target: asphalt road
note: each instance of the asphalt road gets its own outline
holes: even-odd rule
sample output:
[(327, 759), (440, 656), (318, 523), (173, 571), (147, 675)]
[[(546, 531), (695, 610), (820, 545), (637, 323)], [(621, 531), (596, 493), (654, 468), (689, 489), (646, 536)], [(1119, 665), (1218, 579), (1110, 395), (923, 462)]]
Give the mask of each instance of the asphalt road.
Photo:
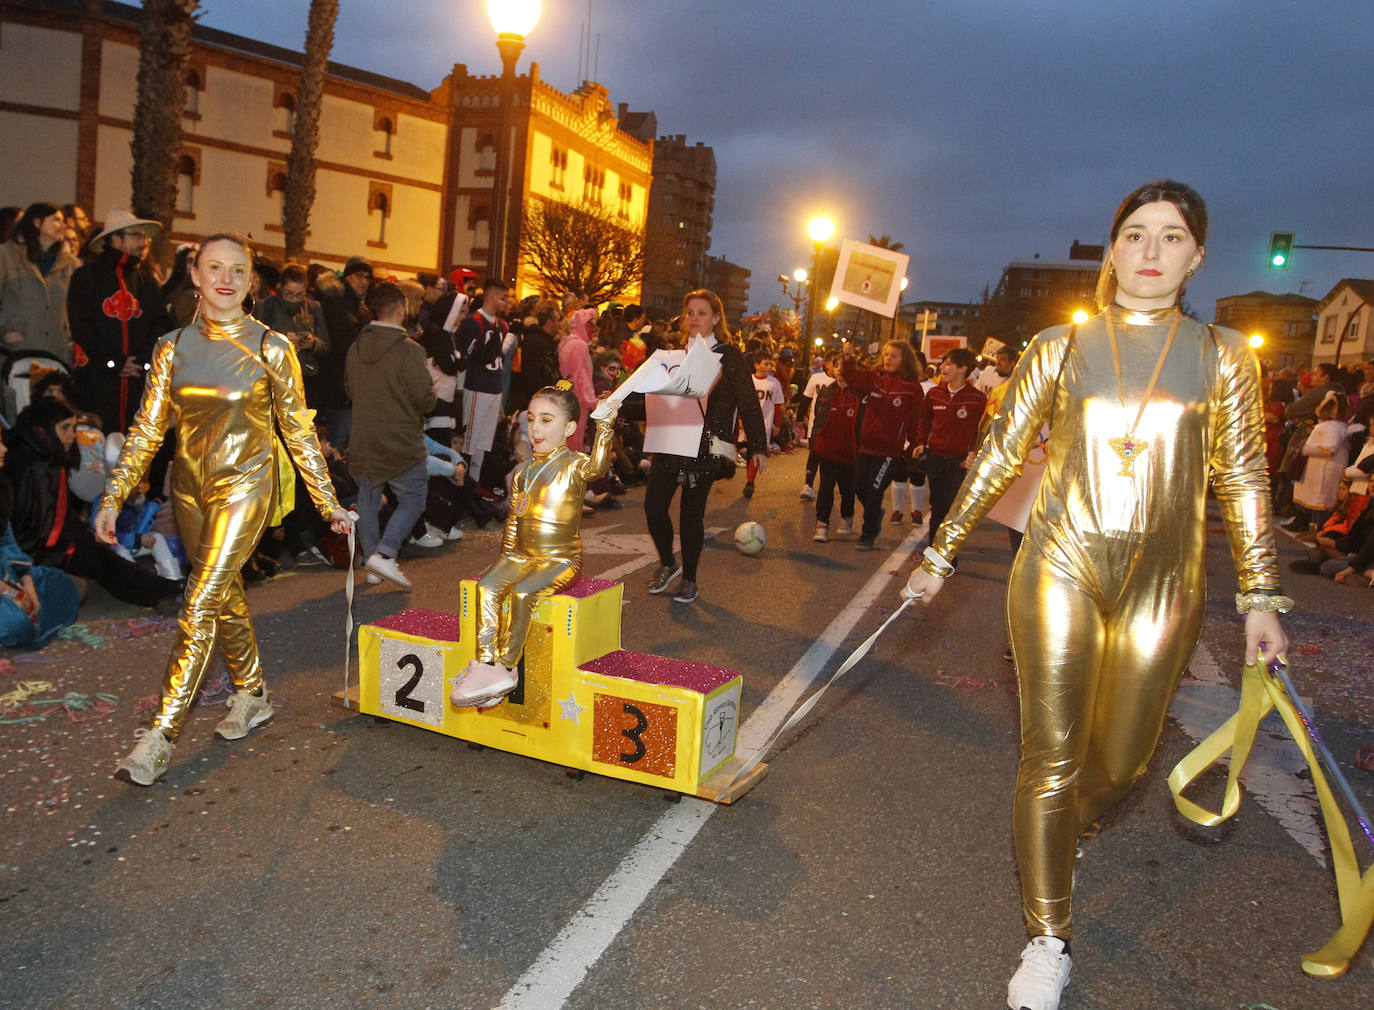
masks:
[[(343, 573), (315, 568), (285, 574), (249, 591), (278, 716), (232, 745), (211, 736), (222, 707), (194, 711), (163, 782), (142, 790), (109, 778), (159, 683), (169, 641), (168, 626), (97, 598), (90, 625), (107, 643), (59, 642), (35, 658), (14, 657), (19, 679), (51, 681), (53, 693), (117, 694), (113, 714), (78, 724), (61, 715), (0, 730), (0, 1007), (549, 1008), (1000, 1008), (1023, 938), (1009, 825), (1017, 746), (1016, 698), (1001, 616), (1009, 555), (1003, 530), (989, 524), (966, 550), (957, 579), (927, 612), (908, 610), (770, 758), (770, 775), (734, 806), (722, 807), (491, 750), (330, 706), (329, 694), (343, 685)], [(1172, 720), (1147, 778), (1088, 844), (1078, 872), (1074, 968), (1063, 1009), (1349, 1010), (1374, 1005), (1374, 952), (1366, 946), (1345, 978), (1314, 982), (1299, 971), (1299, 954), (1320, 947), (1339, 924), (1332, 874), (1298, 839), (1311, 819), (1302, 782), (1284, 820), (1250, 794), (1225, 827), (1198, 829), (1176, 815), (1163, 779), (1193, 740)], [(713, 492), (696, 605), (649, 596), (641, 491), (586, 522), (586, 574), (624, 577), (624, 647), (742, 670), (746, 718), (790, 674), (804, 677), (808, 652), (828, 628), (843, 641), (819, 670), (823, 678), (894, 609), (913, 529), (885, 527), (878, 553), (810, 541), (814, 516), (797, 498), (803, 454), (777, 458), (748, 503), (734, 480)], [(1353, 750), (1374, 739), (1370, 592), (1289, 575), (1296, 675), (1363, 802), (1374, 808), (1374, 775), (1354, 768)], [(355, 604), (361, 622), (414, 606), (452, 608), (460, 578), (477, 574), (499, 547), (494, 527), (432, 552), (411, 548), (403, 563), (417, 590), (365, 589)], [(1209, 615), (1199, 664), (1237, 685), (1241, 639), (1225, 537), (1211, 536)], [(735, 552), (729, 534), (746, 517), (764, 523), (770, 544), (756, 559)], [(848, 631), (834, 622), (863, 593)]]

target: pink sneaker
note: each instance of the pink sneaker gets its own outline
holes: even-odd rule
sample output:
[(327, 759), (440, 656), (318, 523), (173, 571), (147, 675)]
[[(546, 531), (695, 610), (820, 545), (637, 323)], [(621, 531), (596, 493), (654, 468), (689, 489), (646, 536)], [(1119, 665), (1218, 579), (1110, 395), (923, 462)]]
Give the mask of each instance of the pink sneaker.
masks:
[(492, 664), (475, 662), (469, 666), (466, 674), (454, 687), (450, 697), (450, 703), (456, 707), (474, 707), (483, 708), (492, 706), (516, 687), (518, 682), (515, 671), (506, 668), (498, 663)]

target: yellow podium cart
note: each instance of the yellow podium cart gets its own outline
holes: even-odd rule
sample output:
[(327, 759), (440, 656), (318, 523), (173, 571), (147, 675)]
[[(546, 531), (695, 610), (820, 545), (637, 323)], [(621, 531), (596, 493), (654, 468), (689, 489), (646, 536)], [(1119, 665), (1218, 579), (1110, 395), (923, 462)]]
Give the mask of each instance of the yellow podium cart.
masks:
[(476, 629), (476, 581), (461, 582), (459, 615), (424, 609), (408, 610), (359, 629), (359, 685), (333, 697), (342, 706), (483, 745), (580, 769), (728, 803), (750, 789), (767, 772), (765, 763), (727, 790), (741, 763), (734, 755), (742, 690), (742, 675), (727, 669), (620, 649), (622, 584), (582, 577), (563, 590), (538, 605), (519, 667), (519, 685), (503, 702), (485, 711), (454, 707), (447, 701), (452, 684), (473, 658)]

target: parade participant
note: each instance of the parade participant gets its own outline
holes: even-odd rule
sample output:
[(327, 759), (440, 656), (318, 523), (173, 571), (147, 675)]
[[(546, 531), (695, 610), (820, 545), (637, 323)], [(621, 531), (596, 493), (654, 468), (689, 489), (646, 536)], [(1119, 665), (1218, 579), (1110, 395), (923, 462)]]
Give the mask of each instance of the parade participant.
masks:
[(940, 365), (940, 373), (945, 382), (932, 388), (923, 401), (916, 438), (917, 445), (914, 457), (922, 461), (929, 485), (929, 528), (932, 537), (943, 520), (962, 482), (978, 437), (979, 427), (986, 409), (986, 396), (966, 380), (977, 359), (969, 349), (958, 347), (946, 354)]
[(95, 524), (99, 539), (114, 544), (116, 518), (170, 428), (176, 432), (176, 453), (172, 476), (172, 503), (191, 567), (158, 713), (149, 728), (136, 730), (137, 744), (115, 770), (118, 778), (148, 786), (165, 772), (176, 737), (197, 693), (213, 647), (218, 644), (235, 686), (229, 713), (215, 728), (220, 737), (237, 740), (275, 714), (264, 687), (260, 657), (239, 573), (265, 530), (276, 497), (277, 465), (273, 441), (274, 424), (319, 511), (339, 533), (350, 527), (349, 514), (339, 507), (304, 398), (298, 363), (287, 339), (243, 313), (252, 270), (252, 247), (246, 239), (217, 233), (203, 242), (190, 268), (203, 306), (197, 322), (159, 338), (153, 352), (148, 388), (117, 465), (108, 479)]
[(537, 603), (572, 582), (581, 570), (582, 556), (580, 532), (583, 499), (588, 481), (604, 476), (610, 468), (615, 406), (595, 422), (596, 432), (590, 455), (573, 450), (567, 443), (576, 429), (581, 405), (568, 380), (560, 380), (555, 386), (542, 388), (531, 399), (527, 418), (532, 457), (515, 470), (510, 490), (510, 508), (503, 537), (502, 555), (478, 577), (476, 657), (452, 691), (450, 701), (457, 707), (490, 707), (516, 687), (518, 681), (516, 669)]
[(1015, 478), (1045, 424), (1050, 424), (1046, 472), (1008, 583), (1007, 610), (1021, 699), (1021, 756), (1015, 793), (1014, 831), (1025, 919), (1031, 938), (1007, 992), (1012, 1010), (1055, 1010), (1069, 973), (1070, 908), (1077, 837), (1127, 793), (1155, 750), (1172, 694), (1200, 636), (1205, 610), (1206, 501), (1209, 477), (1223, 517), (1239, 579), (1238, 610), (1245, 614), (1245, 662), (1272, 661), (1288, 646), (1277, 615), (1293, 605), (1280, 591), (1268, 496), (1259, 369), (1244, 335), (1185, 318), (1178, 307), (1184, 284), (1203, 259), (1208, 216), (1200, 196), (1188, 186), (1164, 179), (1130, 193), (1115, 214), (1098, 290), (1099, 315), (1077, 327), (1055, 326), (1038, 334), (1021, 357), (1003, 404), (952, 508), (905, 592), (931, 600), (954, 571), (952, 561), (974, 526)]
[[(899, 462), (910, 455), (909, 445), (916, 441), (918, 412), (922, 409), (923, 395), (913, 347), (906, 340), (893, 340), (883, 346), (878, 369), (858, 368), (852, 360), (853, 345), (847, 344), (839, 378), (866, 404), (860, 429), (853, 490), (863, 506), (863, 518), (858, 550), (874, 550), (881, 527), (884, 491), (896, 475)], [(901, 476), (904, 481), (907, 475), (903, 468)]]
[(106, 216), (103, 229), (91, 239), (88, 248), (92, 259), (73, 272), (68, 290), (68, 319), (73, 342), (74, 374), (78, 399), (76, 407), (99, 415), (106, 433), (125, 432), (139, 405), (144, 390), (145, 368), (155, 341), (170, 325), (161, 289), (144, 259), (150, 236), (162, 228), (156, 221), (134, 217), (129, 211), (115, 207)]
[[(754, 369), (751, 378), (766, 434), (771, 443), (781, 430), (783, 409), (785, 402), (782, 385), (773, 373), (775, 363), (771, 353), (765, 350), (760, 350), (753, 353)], [(755, 484), (759, 463), (763, 456), (751, 456), (746, 468), (746, 480), (743, 490), (744, 498), (752, 498), (755, 492)]]
[[(733, 345), (721, 301), (715, 293), (704, 289), (690, 292), (685, 296), (682, 326), (689, 336), (702, 336), (722, 359), (722, 372), (703, 409), (703, 429), (697, 454), (691, 457), (660, 452), (654, 453), (645, 494), (644, 507), (649, 530), (661, 562), (648, 587), (651, 594), (664, 594), (681, 575), (682, 581), (673, 597), (675, 602), (690, 603), (697, 599), (697, 565), (705, 540), (704, 517), (711, 486), (727, 467), (734, 471), (732, 440), (737, 417), (745, 429), (750, 459), (758, 457), (758, 474), (766, 470), (768, 441), (750, 376), (750, 368), (741, 351)], [(672, 550), (674, 531), (668, 511), (679, 485), (682, 489), (679, 517), (682, 558), (678, 564)], [(712, 446), (721, 443), (732, 450), (728, 458), (712, 452)]]
[(857, 444), (856, 424), (861, 404), (850, 387), (839, 380), (817, 387), (813, 404), (810, 445), (817, 463), (818, 492), (815, 496), (817, 521), (813, 541), (828, 542), (830, 520), (836, 488), (840, 496), (840, 524), (835, 531), (839, 536), (852, 534), (855, 495), (853, 485)]

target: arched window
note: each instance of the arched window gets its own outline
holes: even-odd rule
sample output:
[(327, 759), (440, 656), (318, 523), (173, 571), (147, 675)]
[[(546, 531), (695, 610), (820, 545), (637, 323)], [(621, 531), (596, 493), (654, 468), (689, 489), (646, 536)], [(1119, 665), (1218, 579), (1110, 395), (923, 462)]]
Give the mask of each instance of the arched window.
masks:
[(495, 172), (496, 164), (496, 140), (494, 134), (486, 133), (479, 135), (477, 151), (479, 157), (478, 172), (486, 174), (491, 174)]
[(488, 247), (490, 239), (490, 206), (478, 202), (470, 207), (468, 217), (468, 228), (472, 233), (472, 250), (484, 250)]
[(185, 98), (183, 112), (186, 116), (198, 117), (199, 94), (203, 87), (203, 80), (200, 71), (194, 67), (187, 70), (184, 89)]
[(384, 192), (379, 191), (373, 193), (370, 200), (369, 213), (376, 237), (375, 242), (380, 245), (386, 243), (386, 236), (387, 224), (390, 211), (390, 201), (388, 195)]
[(189, 155), (183, 155), (177, 158), (177, 197), (175, 210), (177, 214), (194, 215), (194, 191), (197, 172), (197, 165), (195, 159)]
[(394, 122), (390, 117), (382, 116), (377, 119), (374, 129), (382, 134), (381, 147), (376, 153), (389, 158), (392, 154), (392, 140), (395, 129)]
[(296, 99), (293, 93), (283, 92), (278, 96), (276, 110), (275, 129), (286, 134), (293, 134), (296, 108)]

